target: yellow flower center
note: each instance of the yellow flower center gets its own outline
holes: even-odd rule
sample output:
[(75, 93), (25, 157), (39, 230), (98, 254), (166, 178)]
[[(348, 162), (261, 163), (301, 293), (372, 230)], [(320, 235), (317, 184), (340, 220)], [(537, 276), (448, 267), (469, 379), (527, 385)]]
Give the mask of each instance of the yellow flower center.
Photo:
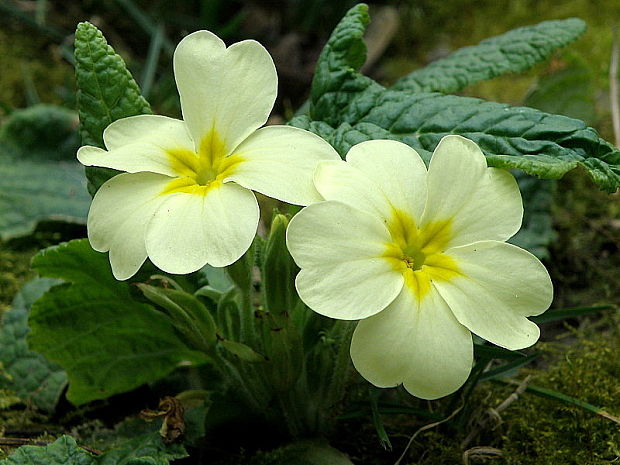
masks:
[(405, 285), (412, 291), (419, 301), (430, 291), (432, 281), (447, 281), (460, 274), (459, 268), (455, 260), (444, 252), (453, 236), (451, 219), (430, 223), (420, 228), (410, 216), (401, 210), (394, 209), (392, 219), (386, 224), (393, 241), (387, 244), (383, 257), (389, 260), (395, 270), (402, 273), (405, 280)]
[(242, 160), (239, 155), (226, 156), (229, 152), (225, 144), (213, 128), (201, 141), (198, 153), (184, 148), (167, 149), (167, 154), (173, 170), (177, 173), (178, 177), (167, 184), (162, 194), (182, 192), (201, 195), (205, 195), (212, 189), (222, 184), (222, 180), (231, 175)]

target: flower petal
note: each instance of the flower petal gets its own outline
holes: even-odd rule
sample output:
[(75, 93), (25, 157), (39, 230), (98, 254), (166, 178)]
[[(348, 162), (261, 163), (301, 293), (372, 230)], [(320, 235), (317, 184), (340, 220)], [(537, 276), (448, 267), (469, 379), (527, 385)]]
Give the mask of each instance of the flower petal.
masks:
[(452, 257), (458, 265), (461, 275), (445, 281), (438, 281), (434, 283), (439, 292), (449, 305), (458, 320), (475, 334), (497, 345), (513, 350), (525, 348), (535, 343), (540, 333), (537, 325), (527, 319), (526, 316), (537, 315), (545, 311), (551, 303), (553, 291), (552, 284), (547, 271), (537, 258), (525, 250), (507, 243), (491, 241), (485, 241), (447, 250), (446, 254)]
[(287, 246), (297, 265), (301, 268), (331, 265), (337, 263), (381, 257), (386, 250), (386, 244), (390, 242), (390, 235), (383, 223), (377, 219), (344, 203), (333, 201), (326, 201), (310, 205), (303, 209), (291, 219), (287, 231)]
[(388, 221), (393, 217), (393, 209), (392, 205), (381, 189), (363, 172), (346, 161), (323, 161), (318, 164), (314, 177), (314, 183), (319, 193), (327, 200), (342, 202), (377, 218)]
[(110, 251), (110, 260), (113, 273), (116, 279), (123, 280), (127, 279), (135, 274), (146, 259), (147, 255), (145, 244), (145, 227), (160, 203), (163, 199), (159, 194), (170, 179), (166, 176), (150, 173), (141, 173), (131, 174), (125, 173), (114, 177), (101, 186), (94, 198), (89, 212), (87, 224), (89, 240), (93, 249), (102, 252)]
[(347, 162), (361, 171), (379, 186), (394, 207), (407, 213), (413, 218), (419, 220), (422, 214), (426, 199), (426, 183), (427, 169), (419, 154), (412, 148), (401, 142), (389, 140), (371, 140), (354, 145), (347, 154), (346, 158)]
[(236, 148), (234, 156), (238, 156), (242, 161), (236, 165), (233, 174), (226, 179), (233, 181), (247, 188), (291, 204), (305, 205), (322, 200), (313, 183), (313, 176), (318, 162), (322, 160), (340, 160), (339, 154), (327, 142), (318, 136), (302, 129), (286, 126), (268, 126), (253, 133)]
[(457, 321), (446, 303), (434, 288), (419, 304), (417, 299), (406, 287), (385, 310), (370, 318), (359, 322), (351, 341), (351, 356), (354, 365), (363, 377), (378, 387), (392, 387), (403, 383), (406, 390), (415, 396), (426, 399), (435, 399), (452, 393), (464, 384), (471, 370), (473, 358), (473, 346), (470, 332)]
[(217, 267), (227, 266), (241, 257), (251, 245), (258, 225), (259, 211), (256, 199), (252, 192), (233, 183), (226, 183), (209, 189), (205, 195), (180, 192), (167, 195), (147, 226), (146, 237), (146, 248), (151, 261), (159, 268), (166, 272), (182, 274), (193, 272), (208, 264)]
[(520, 192), (515, 178), (505, 170), (493, 168), (487, 168), (476, 190), (453, 217), (452, 226), (453, 237), (448, 246), (453, 247), (469, 244), (477, 241), (490, 240), (504, 241), (510, 238), (520, 229), (523, 215), (523, 206)]
[(382, 222), (365, 213), (339, 202), (327, 201), (310, 205), (297, 214), (290, 222), (287, 233), (287, 245), (297, 264), (304, 269), (297, 275), (296, 286), (300, 297), (310, 308), (323, 315), (347, 320), (365, 318), (380, 311), (394, 299), (403, 285), (403, 278), (385, 258), (381, 258), (386, 249), (386, 244), (389, 240), (389, 234)]
[(171, 176), (178, 176), (173, 165), (174, 158), (170, 152), (177, 150), (194, 150), (193, 144), (184, 121), (156, 115), (139, 115), (118, 120), (109, 125), (104, 132), (104, 141), (109, 151), (90, 146), (84, 146), (79, 149), (77, 156), (79, 161), (86, 166), (95, 166), (111, 168), (132, 173), (139, 172), (151, 172)]
[(429, 165), (427, 180), (428, 186), (428, 196), (422, 224), (453, 217), (477, 189), (481, 179), (487, 167), (485, 157), (477, 145), (468, 139), (454, 135), (450, 135), (443, 138), (439, 143), (434, 152)]
[(230, 154), (237, 145), (254, 131), (265, 123), (272, 108), (277, 92), (277, 74), (272, 58), (264, 47), (257, 42), (248, 40), (233, 44), (229, 48), (215, 35), (207, 31), (199, 31), (186, 36), (178, 45), (174, 55), (174, 71), (180, 97), (183, 115), (198, 151), (202, 139), (214, 130), (225, 147), (226, 154)]

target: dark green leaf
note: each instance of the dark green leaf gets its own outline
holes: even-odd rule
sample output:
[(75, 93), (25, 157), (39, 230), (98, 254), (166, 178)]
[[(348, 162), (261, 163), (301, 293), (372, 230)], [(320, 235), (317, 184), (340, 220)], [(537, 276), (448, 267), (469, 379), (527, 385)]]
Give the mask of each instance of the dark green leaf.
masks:
[(556, 233), (553, 227), (551, 212), (556, 183), (550, 180), (541, 180), (527, 176), (517, 171), (516, 176), (523, 200), (524, 212), (522, 227), (516, 235), (509, 239), (509, 242), (530, 251), (540, 259), (547, 259), (549, 254), (548, 246), (556, 238)]
[(581, 121), (528, 108), (483, 101), (478, 99), (423, 92), (388, 90), (356, 72), (364, 58), (362, 32), (368, 20), (364, 4), (351, 9), (334, 31), (321, 55), (313, 83), (309, 115), (295, 117), (290, 124), (315, 132), (330, 142), (343, 157), (352, 145), (371, 139), (392, 139), (401, 141), (416, 149), (427, 162), (440, 139), (449, 134), (459, 134), (476, 142), (486, 154), (488, 165), (508, 169), (521, 169), (528, 174), (548, 179), (557, 179), (578, 166), (582, 166), (598, 186), (612, 193), (620, 187), (620, 151), (599, 137), (596, 131)]
[(163, 443), (159, 434), (155, 432), (139, 435), (119, 444), (118, 446), (97, 458), (97, 465), (168, 465), (170, 461), (189, 456), (181, 444), (175, 444), (167, 445)]
[(564, 68), (541, 77), (533, 88), (524, 99), (524, 105), (550, 113), (556, 113), (582, 120), (589, 124), (594, 124), (596, 120), (596, 102), (593, 88), (591, 84), (591, 69), (589, 65), (576, 58), (569, 56), (569, 64)]
[(576, 318), (587, 315), (599, 313), (601, 311), (614, 309), (615, 307), (611, 305), (597, 305), (599, 306), (569, 308), (550, 310), (538, 316), (530, 317), (530, 320), (538, 324), (556, 321), (559, 321), (571, 318)]
[(67, 381), (65, 372), (57, 365), (48, 361), (42, 356), (29, 350), (26, 340), (26, 336), (29, 331), (27, 320), (31, 305), (41, 296), (54, 285), (60, 283), (57, 279), (39, 278), (25, 284), (14, 299), (11, 310), (4, 314), (0, 327), (0, 361), (4, 366), (6, 372), (10, 377), (10, 381), (0, 377), (0, 387), (13, 391), (22, 399), (31, 401), (39, 408), (49, 412), (53, 411), (66, 385)]
[(225, 349), (225, 350), (238, 357), (244, 361), (253, 363), (264, 362), (266, 361), (265, 357), (255, 351), (250, 347), (242, 343), (234, 341), (228, 340), (223, 340), (218, 343)]
[(506, 349), (499, 347), (490, 345), (474, 344), (474, 353), (476, 357), (481, 358), (490, 359), (504, 359), (508, 360), (521, 359), (527, 356), (523, 353)]
[(367, 5), (359, 4), (349, 10), (345, 16), (336, 27), (321, 54), (317, 63), (311, 91), (309, 114), (313, 120), (324, 121), (330, 124), (337, 124), (340, 111), (351, 105), (352, 100), (358, 94), (369, 87), (373, 88), (378, 86), (374, 81), (356, 72), (364, 64), (366, 57), (366, 47), (362, 39), (366, 26), (370, 20)]
[[(83, 144), (104, 148), (103, 131), (110, 123), (121, 118), (151, 112), (149, 104), (141, 95), (137, 84), (127, 69), (123, 60), (107, 43), (102, 33), (93, 25), (87, 22), (78, 24), (75, 36), (75, 57), (76, 61), (77, 97), (80, 121), (80, 132)], [(114, 173), (113, 169), (104, 171), (100, 168), (88, 167), (86, 173), (89, 180), (89, 190), (93, 195), (104, 180)]]
[(206, 351), (216, 343), (216, 326), (213, 318), (206, 307), (193, 295), (180, 290), (160, 288), (151, 286), (144, 284), (137, 284), (147, 299), (166, 310), (176, 327), (187, 339), (189, 343), (188, 345), (197, 350)]
[[(459, 134), (476, 142), (487, 156), (487, 162), (491, 166), (508, 169), (521, 169), (528, 174), (548, 179), (557, 179), (578, 166), (584, 167), (593, 181), (603, 189), (612, 192), (620, 187), (620, 151), (599, 137), (597, 132), (580, 121), (559, 115), (551, 115), (527, 107), (511, 107), (507, 105), (471, 98), (431, 93), (414, 93), (380, 90), (368, 90), (340, 115), (342, 122), (330, 133), (320, 126), (322, 134), (343, 156), (353, 144), (372, 139), (392, 139), (401, 141), (416, 149), (427, 162), (441, 138), (449, 134)], [(291, 124), (311, 130), (318, 128), (306, 117), (297, 117)], [(354, 103), (363, 97), (373, 101), (361, 107)]]
[(165, 376), (181, 363), (201, 363), (206, 360), (203, 355), (188, 348), (174, 329), (168, 317), (151, 306), (132, 300), (129, 283), (116, 281), (112, 275), (106, 255), (93, 251), (85, 238), (43, 250), (33, 259), (33, 266), (41, 275), (65, 280), (69, 282), (53, 288), (34, 304), (29, 321), (32, 331), (28, 339), (32, 348), (63, 367), (69, 376), (68, 398), (76, 405), (130, 390), (142, 384)]
[(26, 446), (20, 447), (17, 451), (7, 458), (1, 461), (0, 465), (97, 465), (97, 458), (78, 446), (73, 438), (68, 436), (62, 436), (53, 443), (46, 446)]
[(49, 105), (37, 105), (26, 109), (14, 111), (0, 129), (0, 239), (4, 240), (32, 232), (40, 221), (48, 219), (58, 219), (80, 222), (85, 220), (90, 200), (84, 185), (83, 170), (74, 157), (79, 144), (76, 130), (77, 116), (74, 112), (60, 107)]
[(545, 21), (535, 25), (518, 28), (501, 35), (484, 40), (477, 45), (460, 49), (446, 57), (433, 62), (424, 68), (415, 71), (401, 79), (392, 88), (396, 90), (406, 90), (418, 92), (428, 92), (437, 91), (447, 93), (457, 92), (469, 84), (490, 79), (505, 73), (512, 73), (524, 71), (544, 60), (555, 50), (577, 39), (586, 29), (586, 23), (577, 17), (561, 20)]

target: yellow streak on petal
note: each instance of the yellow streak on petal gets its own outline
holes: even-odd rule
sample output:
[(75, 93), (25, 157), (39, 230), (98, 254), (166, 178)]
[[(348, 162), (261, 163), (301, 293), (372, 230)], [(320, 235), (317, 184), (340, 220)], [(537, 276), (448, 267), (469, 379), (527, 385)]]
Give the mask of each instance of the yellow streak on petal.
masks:
[(170, 164), (179, 177), (168, 182), (160, 195), (164, 195), (179, 192), (201, 195), (205, 195), (214, 188), (219, 187), (226, 178), (233, 174), (239, 164), (243, 162), (244, 158), (237, 154), (228, 156), (228, 150), (225, 144), (213, 128), (201, 139), (198, 154), (184, 148), (167, 149)]
[(405, 280), (405, 284), (420, 302), (429, 293), (432, 281), (446, 281), (460, 275), (460, 270), (455, 259), (444, 253), (453, 236), (452, 227), (452, 219), (441, 220), (418, 227), (413, 219), (405, 212), (394, 208), (392, 217), (386, 224), (393, 241), (387, 244), (382, 257), (389, 261), (394, 270), (402, 273)]

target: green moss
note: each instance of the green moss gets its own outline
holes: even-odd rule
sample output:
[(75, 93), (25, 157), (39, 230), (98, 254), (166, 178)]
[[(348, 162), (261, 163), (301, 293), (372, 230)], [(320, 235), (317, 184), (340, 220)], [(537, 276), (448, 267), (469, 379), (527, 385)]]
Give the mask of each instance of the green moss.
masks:
[(30, 269), (30, 262), (36, 251), (35, 249), (19, 250), (11, 250), (5, 247), (0, 244), (0, 314), (9, 308), (13, 298), (23, 283), (35, 275)]
[[(572, 465), (583, 465), (609, 463), (620, 460), (620, 428), (618, 424), (581, 408), (527, 394), (503, 415), (503, 434), (501, 446), (507, 465)], [(560, 392), (605, 409), (610, 415), (620, 416), (620, 390), (617, 383), (620, 378), (620, 333), (616, 328), (620, 321), (616, 318), (613, 324), (617, 326), (612, 333), (604, 336), (596, 332), (580, 339), (580, 343), (567, 350), (554, 346), (547, 347), (561, 360), (548, 369), (532, 372), (535, 376), (531, 383)]]
[(74, 88), (73, 70), (70, 65), (55, 54), (52, 46), (46, 46), (46, 39), (38, 34), (11, 33), (7, 30), (0, 30), (0, 68), (2, 72), (0, 76), (0, 103), (13, 108), (21, 108), (33, 103), (28, 95), (34, 91), (42, 102), (59, 104), (63, 102), (62, 88)]

